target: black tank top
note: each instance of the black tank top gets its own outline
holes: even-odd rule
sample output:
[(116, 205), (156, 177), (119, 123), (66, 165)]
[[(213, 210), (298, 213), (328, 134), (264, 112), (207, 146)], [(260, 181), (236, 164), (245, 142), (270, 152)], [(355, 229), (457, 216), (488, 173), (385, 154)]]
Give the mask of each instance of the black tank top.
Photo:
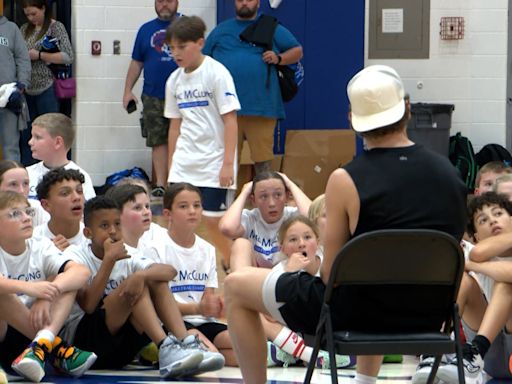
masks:
[(466, 221), (466, 188), (452, 164), (444, 157), (420, 145), (416, 144), (408, 147), (396, 148), (377, 148), (365, 152), (344, 167), (354, 182), (360, 198), (360, 211), (357, 227), (352, 237), (369, 231), (381, 229), (436, 229), (450, 234), (460, 241), (464, 232)]

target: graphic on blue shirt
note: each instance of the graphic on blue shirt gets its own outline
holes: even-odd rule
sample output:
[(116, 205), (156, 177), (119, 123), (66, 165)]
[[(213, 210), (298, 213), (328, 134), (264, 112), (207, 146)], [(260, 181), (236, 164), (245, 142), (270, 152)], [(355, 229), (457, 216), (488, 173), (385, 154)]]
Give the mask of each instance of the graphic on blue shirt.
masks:
[(170, 61), (173, 59), (172, 54), (168, 45), (165, 41), (166, 39), (166, 30), (159, 30), (152, 35), (150, 39), (150, 44), (155, 50), (157, 52), (160, 54), (164, 53), (168, 56), (162, 56), (161, 61)]

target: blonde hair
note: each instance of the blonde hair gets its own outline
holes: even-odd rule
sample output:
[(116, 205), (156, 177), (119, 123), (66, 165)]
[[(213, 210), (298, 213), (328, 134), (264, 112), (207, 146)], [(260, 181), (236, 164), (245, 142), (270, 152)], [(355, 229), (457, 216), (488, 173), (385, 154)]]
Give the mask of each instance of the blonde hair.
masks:
[(498, 187), (501, 183), (512, 182), (512, 174), (507, 173), (507, 174), (504, 175), (497, 178), (494, 183), (493, 187), (493, 191), (497, 193), (498, 189)]
[(325, 209), (325, 194), (321, 194), (314, 199), (310, 205), (308, 212), (308, 217), (313, 223), (317, 224), (318, 219), (321, 217), (322, 213)]
[(61, 136), (64, 142), (66, 149), (70, 149), (73, 143), (75, 136), (75, 132), (72, 124), (72, 120), (67, 116), (61, 113), (46, 113), (36, 118), (31, 124), (45, 129), (49, 134), (52, 138), (56, 138), (57, 136)]
[(483, 174), (491, 172), (498, 174), (504, 173), (508, 174), (512, 173), (512, 168), (501, 161), (493, 161), (485, 164), (480, 168), (477, 174), (475, 181), (475, 187), (479, 187), (482, 175)]
[(10, 208), (16, 204), (17, 203), (26, 203), (27, 206), (29, 206), (29, 202), (25, 196), (19, 193), (11, 191), (0, 191), (0, 210)]

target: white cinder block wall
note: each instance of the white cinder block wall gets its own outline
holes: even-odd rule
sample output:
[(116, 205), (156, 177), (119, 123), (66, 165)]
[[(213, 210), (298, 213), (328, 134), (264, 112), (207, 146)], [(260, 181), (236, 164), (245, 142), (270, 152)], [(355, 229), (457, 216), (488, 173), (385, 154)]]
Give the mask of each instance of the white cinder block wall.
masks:
[[(507, 40), (508, 0), (431, 0), (430, 29), (430, 58), (423, 60), (369, 60), (367, 46), (365, 51), (366, 65), (379, 63), (393, 66), (403, 78), (407, 90), (410, 94), (412, 102), (455, 103), (455, 110), (452, 116), (452, 124), (451, 135), (459, 131), (470, 138), (476, 150), (488, 143), (493, 142), (505, 145), (506, 127)], [(455, 41), (442, 41), (439, 35), (439, 25), (441, 17), (462, 16), (465, 20), (465, 36), (463, 40)], [(368, 0), (366, 0), (366, 20), (368, 20)], [(418, 88), (418, 82), (423, 82), (423, 89)], [(366, 43), (369, 35), (366, 31)]]
[[(95, 185), (103, 185), (107, 176), (116, 171), (137, 166), (143, 167), (150, 175), (151, 169), (151, 154), (140, 134), (139, 120), (141, 107), (140, 102), (137, 111), (128, 116), (122, 107), (122, 97), (124, 82), (130, 59), (136, 32), (143, 23), (156, 17), (153, 0), (72, 0), (73, 9), (72, 14), (73, 44), (75, 51), (75, 74), (77, 78), (77, 96), (74, 103), (73, 121), (76, 125), (77, 135), (74, 147), (74, 159), (89, 172)], [(181, 0), (179, 11), (188, 15), (197, 15), (202, 17), (210, 31), (216, 23), (216, 0)], [(94, 39), (102, 42), (102, 52), (100, 56), (91, 56), (91, 43)], [(113, 40), (121, 40), (121, 55), (113, 55)], [(134, 89), (135, 95), (140, 96), (142, 84), (142, 76)]]
[[(367, 47), (365, 51), (366, 65), (378, 63), (392, 65), (401, 74), (413, 102), (453, 103), (456, 107), (452, 121), (452, 133), (460, 131), (471, 139), (476, 149), (491, 141), (505, 145), (505, 127), (508, 0), (431, 0), (430, 31), (430, 58), (423, 60), (368, 60)], [(90, 172), (95, 185), (102, 185), (109, 173), (139, 165), (150, 172), (151, 168), (150, 151), (145, 147), (138, 123), (139, 111), (129, 115), (122, 109), (121, 101), (125, 77), (136, 32), (140, 25), (155, 16), (152, 0), (73, 0), (73, 41), (76, 54), (75, 70), (78, 81), (78, 94), (75, 101), (73, 118), (77, 128), (77, 138), (74, 150), (74, 156), (77, 162)], [(205, 21), (210, 31), (216, 23), (216, 0), (181, 0), (180, 9), (182, 13), (200, 15)], [(465, 20), (465, 39), (458, 41), (442, 41), (439, 37), (439, 23), (442, 16), (463, 16)], [(93, 57), (90, 52), (92, 39), (102, 41), (102, 55)], [(113, 40), (121, 40), (121, 56), (113, 55)], [(142, 80), (135, 87), (135, 94), (140, 95)], [(368, 0), (366, 0), (366, 20), (368, 20)], [(417, 87), (418, 81), (423, 83), (422, 90)]]

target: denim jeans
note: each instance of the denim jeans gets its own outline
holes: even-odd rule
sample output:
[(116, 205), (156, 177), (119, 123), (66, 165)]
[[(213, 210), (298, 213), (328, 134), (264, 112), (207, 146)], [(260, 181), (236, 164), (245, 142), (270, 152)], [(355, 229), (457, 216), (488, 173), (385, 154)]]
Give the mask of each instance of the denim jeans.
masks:
[[(51, 87), (40, 94), (33, 96), (26, 94), (27, 105), (28, 105), (30, 116), (30, 120), (32, 121), (39, 116), (46, 113), (59, 112), (59, 102), (55, 95), (53, 84)], [(21, 161), (24, 166), (32, 165), (38, 161), (32, 158), (32, 154), (28, 142), (31, 137), (31, 124), (29, 124), (27, 129), (21, 132), (19, 145), (21, 154)]]
[(18, 117), (14, 113), (9, 110), (5, 108), (0, 108), (0, 138), (2, 145), (3, 159), (10, 160), (20, 161), (20, 150), (19, 146), (20, 136), (20, 132), (18, 129)]

